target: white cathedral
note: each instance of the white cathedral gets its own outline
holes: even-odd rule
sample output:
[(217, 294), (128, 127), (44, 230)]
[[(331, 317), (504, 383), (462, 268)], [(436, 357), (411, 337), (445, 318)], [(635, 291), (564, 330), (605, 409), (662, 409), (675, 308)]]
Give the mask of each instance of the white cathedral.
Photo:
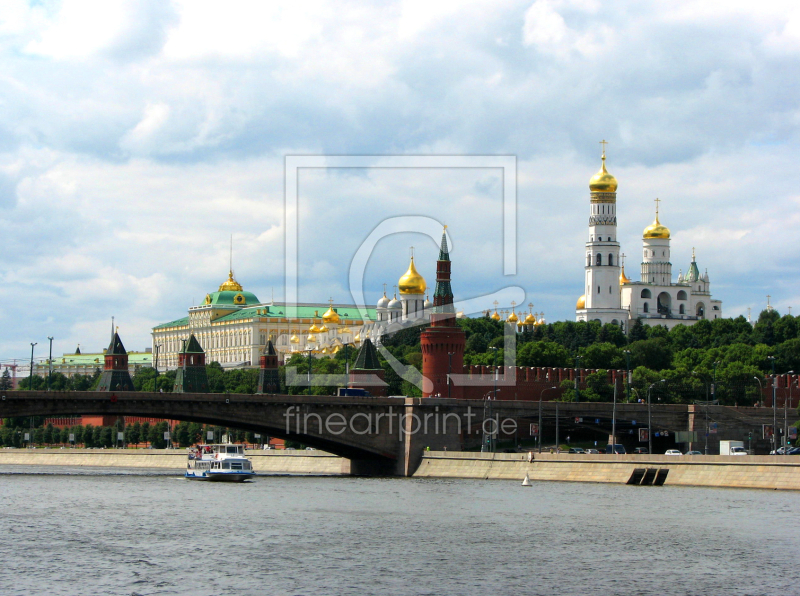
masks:
[(606, 170), (604, 149), (601, 168), (589, 182), (590, 194), (589, 240), (586, 244), (585, 292), (576, 303), (576, 320), (617, 324), (627, 331), (630, 324), (639, 319), (646, 325), (664, 325), (669, 328), (679, 325), (691, 325), (702, 319), (714, 319), (722, 317), (722, 301), (712, 299), (708, 273), (700, 274), (693, 250), (692, 261), (686, 275), (680, 274), (674, 284), (672, 280), (672, 265), (670, 261), (670, 230), (660, 223), (657, 198), (655, 221), (643, 230), (643, 256), (639, 281), (633, 281), (626, 276), (624, 266), (620, 259), (620, 245), (617, 240), (616, 198), (617, 180)]

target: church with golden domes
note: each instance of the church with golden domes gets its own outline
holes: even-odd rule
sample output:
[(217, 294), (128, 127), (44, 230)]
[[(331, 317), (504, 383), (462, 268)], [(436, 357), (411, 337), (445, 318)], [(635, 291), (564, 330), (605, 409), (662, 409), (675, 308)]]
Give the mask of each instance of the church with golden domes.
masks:
[(634, 281), (627, 277), (617, 235), (617, 179), (607, 171), (605, 149), (601, 158), (601, 168), (589, 181), (590, 197), (589, 237), (586, 246), (584, 294), (577, 300), (575, 320), (617, 324), (627, 331), (630, 325), (638, 319), (645, 325), (664, 325), (671, 328), (677, 325), (691, 325), (702, 319), (714, 319), (722, 317), (722, 302), (712, 298), (708, 273), (700, 274), (694, 252), (686, 276), (681, 272), (673, 283), (670, 253), (670, 230), (660, 222), (658, 205), (661, 199), (656, 199), (655, 221), (644, 229), (642, 237), (642, 258), (639, 281)]

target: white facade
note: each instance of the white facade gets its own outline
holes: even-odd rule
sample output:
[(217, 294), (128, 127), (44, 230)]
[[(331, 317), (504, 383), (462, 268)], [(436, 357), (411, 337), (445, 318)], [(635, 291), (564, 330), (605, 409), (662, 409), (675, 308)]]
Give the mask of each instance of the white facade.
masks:
[(576, 320), (618, 324), (625, 330), (637, 319), (648, 325), (663, 325), (669, 328), (679, 325), (690, 325), (702, 319), (714, 319), (722, 317), (722, 302), (712, 298), (708, 273), (700, 274), (694, 254), (687, 275), (681, 275), (673, 284), (670, 248), (670, 230), (660, 223), (658, 211), (654, 222), (644, 230), (639, 282), (626, 278), (624, 267), (619, 261), (620, 247), (616, 240), (616, 179), (606, 172), (604, 154), (602, 169), (590, 180), (591, 200), (591, 213), (589, 223), (589, 240), (586, 244), (585, 278), (584, 291), (576, 306)]

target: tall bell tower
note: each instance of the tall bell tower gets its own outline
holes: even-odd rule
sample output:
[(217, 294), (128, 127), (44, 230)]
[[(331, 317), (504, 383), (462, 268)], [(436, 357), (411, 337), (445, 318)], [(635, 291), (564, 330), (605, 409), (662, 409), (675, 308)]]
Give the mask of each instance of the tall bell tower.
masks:
[(576, 317), (578, 321), (598, 320), (602, 323), (624, 324), (627, 320), (627, 312), (621, 309), (620, 278), (620, 246), (617, 240), (616, 193), (618, 185), (616, 178), (607, 171), (605, 149), (606, 141), (600, 141), (603, 146), (601, 168), (589, 181), (590, 197), (589, 238), (585, 245), (585, 275), (584, 294), (578, 301), (576, 308)]

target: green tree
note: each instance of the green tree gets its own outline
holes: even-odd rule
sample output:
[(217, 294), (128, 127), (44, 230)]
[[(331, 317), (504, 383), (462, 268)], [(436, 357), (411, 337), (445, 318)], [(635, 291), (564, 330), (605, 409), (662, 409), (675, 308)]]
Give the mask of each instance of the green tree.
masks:
[(0, 379), (0, 390), (11, 390), (13, 387), (13, 382), (10, 375), (9, 369), (5, 368)]
[(572, 360), (570, 353), (564, 346), (552, 341), (532, 341), (525, 344), (518, 350), (517, 357), (517, 365), (529, 367), (569, 367)]
[(595, 343), (581, 350), (581, 354), (582, 358), (580, 363), (582, 367), (593, 369), (621, 369), (625, 368), (625, 359), (621, 349), (611, 343)]

